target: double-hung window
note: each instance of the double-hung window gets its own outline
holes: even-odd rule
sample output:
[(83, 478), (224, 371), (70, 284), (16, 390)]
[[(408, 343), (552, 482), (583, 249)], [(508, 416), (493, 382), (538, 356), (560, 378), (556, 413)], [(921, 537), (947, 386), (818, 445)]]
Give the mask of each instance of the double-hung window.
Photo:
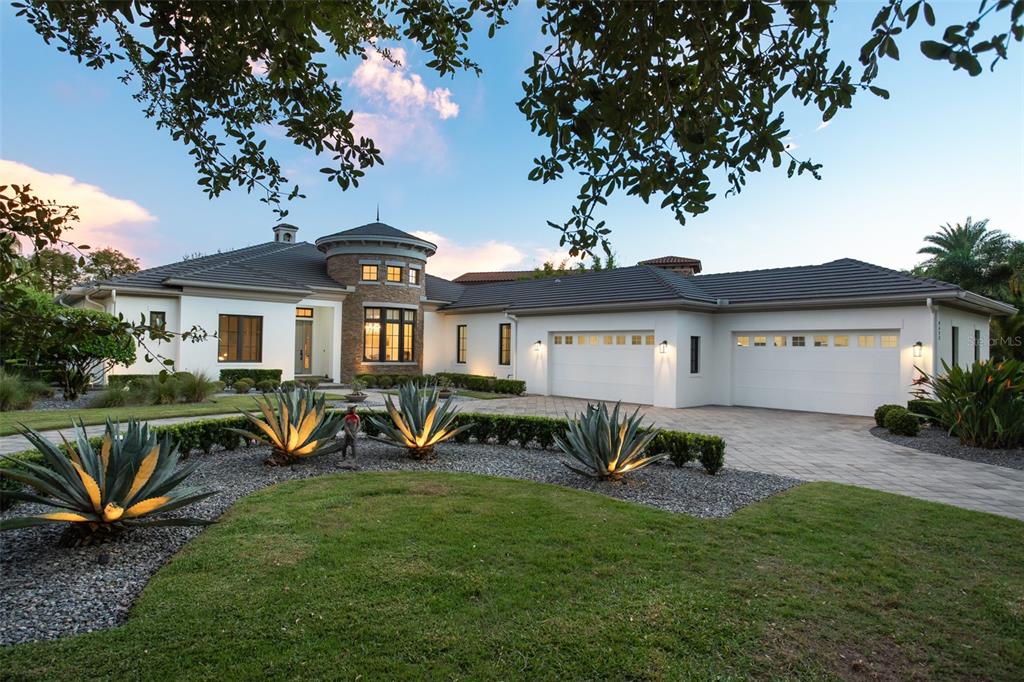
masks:
[(220, 314), (219, 319), (218, 339), (218, 362), (262, 362), (262, 342), (263, 320), (262, 316), (235, 315)]
[(456, 362), (460, 364), (465, 364), (467, 360), (468, 341), (467, 334), (467, 325), (457, 325)]
[(499, 365), (511, 365), (511, 323), (501, 323), (499, 326)]
[(419, 269), (411, 268), (411, 266), (408, 270), (408, 283), (413, 286), (416, 286), (420, 284), (420, 275), (421, 271)]
[(408, 309), (366, 307), (364, 313), (363, 360), (369, 362), (412, 362), (414, 358), (414, 348), (416, 311)]

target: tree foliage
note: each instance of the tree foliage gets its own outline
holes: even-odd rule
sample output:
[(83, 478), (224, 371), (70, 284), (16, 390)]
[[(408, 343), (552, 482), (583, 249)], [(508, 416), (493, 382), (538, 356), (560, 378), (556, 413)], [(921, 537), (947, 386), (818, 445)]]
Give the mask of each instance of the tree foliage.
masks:
[[(969, 216), (964, 223), (955, 225), (945, 224), (937, 232), (923, 238), (927, 244), (918, 251), (930, 257), (914, 268), (913, 274), (937, 279), (955, 284), (965, 289), (1009, 303), (1024, 312), (1024, 242), (1014, 240), (1001, 231), (988, 229), (988, 219), (975, 222)], [(993, 319), (991, 327), (991, 352), (994, 357), (1024, 360), (1024, 313)]]
[[(833, 59), (829, 37), (836, 6), (826, 1), (763, 0), (716, 2), (601, 2), (597, 0), (538, 0), (546, 46), (532, 56), (518, 104), (534, 131), (549, 142), (549, 152), (534, 159), (529, 178), (546, 183), (573, 173), (582, 179), (578, 197), (567, 220), (552, 223), (573, 255), (608, 246), (609, 227), (597, 215), (611, 194), (618, 192), (660, 202), (682, 225), (688, 217), (705, 212), (717, 194), (741, 192), (750, 173), (786, 164), (789, 175), (818, 174), (821, 166), (786, 149), (785, 105), (816, 106), (825, 121), (851, 106), (858, 91), (889, 97), (875, 82), (882, 59), (900, 59), (898, 43), (919, 19), (934, 27), (934, 10), (925, 0), (883, 0), (855, 66), (852, 59)], [(267, 149), (266, 127), (277, 127), (293, 143), (331, 161), (320, 171), (343, 189), (356, 186), (367, 170), (383, 161), (373, 139), (357, 135), (339, 83), (328, 72), (326, 58), (365, 59), (373, 50), (394, 62), (384, 43), (403, 39), (425, 52), (427, 68), (442, 76), (481, 70), (468, 56), (470, 33), (485, 27), (489, 36), (508, 22), (506, 15), (518, 0), (473, 0), (461, 5), (431, 0), (399, 0), (204, 2), (84, 1), (71, 3), (24, 0), (14, 4), (42, 38), (94, 69), (120, 64), (146, 116), (188, 149), (205, 192), (212, 198), (235, 186), (258, 192), (284, 218), (284, 201), (302, 196)], [(921, 42), (922, 53), (972, 75), (981, 74), (981, 59), (1005, 60), (1010, 40), (1024, 40), (1024, 0), (983, 0), (972, 19), (946, 28), (940, 39)], [(983, 38), (983, 25), (996, 23), (999, 30)]]
[(138, 272), (140, 268), (139, 259), (128, 256), (116, 249), (108, 247), (90, 251), (81, 270), (82, 274), (87, 278), (93, 280), (105, 280)]
[[(136, 360), (136, 345), (130, 329), (121, 320), (103, 311), (61, 306), (45, 293), (25, 288), (8, 291), (7, 311), (0, 318), (0, 335), (4, 340), (0, 356), (5, 365), (22, 366), (37, 373), (53, 373), (60, 382), (67, 399), (74, 399), (87, 388), (97, 372), (109, 370), (114, 364), (129, 365)], [(23, 320), (31, 320), (31, 324), (25, 324)]]

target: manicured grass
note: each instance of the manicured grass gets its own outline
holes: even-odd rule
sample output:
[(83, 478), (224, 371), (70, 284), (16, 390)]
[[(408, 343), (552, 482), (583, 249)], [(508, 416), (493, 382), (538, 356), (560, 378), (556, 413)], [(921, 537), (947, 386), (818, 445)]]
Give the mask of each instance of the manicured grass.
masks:
[(223, 519), (187, 547), (150, 582), (125, 627), (55, 642), (0, 649), (0, 667), (10, 679), (558, 679), (741, 679), (755, 678), (1018, 679), (1024, 660), (1024, 523), (836, 484), (808, 484), (743, 510), (727, 520), (700, 520), (554, 486), (466, 475), (410, 473), (358, 473), (284, 484), (242, 500)]
[[(260, 393), (253, 394), (216, 396), (209, 402), (188, 404), (127, 406), (112, 408), (99, 408), (36, 410), (30, 410), (0, 413), (0, 435), (8, 435), (18, 433), (18, 425), (23, 424), (37, 430), (58, 429), (70, 427), (73, 420), (77, 423), (80, 419), (85, 425), (103, 424), (108, 419), (124, 421), (132, 417), (143, 420), (185, 416), (197, 416), (234, 413), (239, 409), (252, 410), (258, 409), (254, 400)], [(341, 398), (337, 395), (328, 394), (328, 399)]]

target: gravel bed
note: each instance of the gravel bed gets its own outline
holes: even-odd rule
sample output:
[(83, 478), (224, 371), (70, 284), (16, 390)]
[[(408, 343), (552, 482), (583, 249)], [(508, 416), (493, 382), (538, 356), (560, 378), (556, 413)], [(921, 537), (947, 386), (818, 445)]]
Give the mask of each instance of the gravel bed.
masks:
[[(355, 464), (336, 455), (315, 458), (293, 467), (269, 467), (262, 464), (270, 450), (262, 447), (200, 455), (206, 462), (186, 484), (218, 489), (220, 493), (186, 509), (188, 515), (203, 518), (217, 518), (237, 499), (274, 483), (341, 472), (354, 467), (364, 471), (410, 470), (476, 473), (556, 484), (594, 492), (671, 511), (703, 517), (723, 517), (747, 505), (800, 484), (797, 479), (726, 468), (712, 478), (696, 466), (676, 467), (665, 462), (635, 473), (623, 483), (598, 482), (572, 473), (561, 464), (561, 456), (552, 451), (477, 444), (445, 444), (438, 447), (438, 458), (432, 462), (410, 461), (402, 450), (362, 438)], [(203, 528), (193, 527), (136, 528), (113, 541), (97, 546), (65, 549), (56, 544), (65, 526), (57, 524), (10, 531), (0, 536), (0, 645), (56, 638), (119, 626), (127, 620), (128, 612), (151, 576)], [(36, 505), (21, 503), (1, 516), (20, 516), (39, 512)]]
[(55, 389), (55, 393), (53, 397), (45, 398), (39, 398), (33, 401), (31, 410), (74, 409), (88, 408), (95, 397), (97, 392), (88, 392), (81, 395), (74, 400), (69, 401), (64, 399), (60, 392), (60, 389)]
[(955, 437), (949, 435), (945, 429), (929, 425), (924, 425), (918, 436), (902, 436), (893, 434), (883, 427), (874, 427), (869, 431), (875, 436), (886, 441), (933, 454), (1020, 470), (1024, 470), (1024, 448), (1010, 449), (989, 449), (964, 445)]

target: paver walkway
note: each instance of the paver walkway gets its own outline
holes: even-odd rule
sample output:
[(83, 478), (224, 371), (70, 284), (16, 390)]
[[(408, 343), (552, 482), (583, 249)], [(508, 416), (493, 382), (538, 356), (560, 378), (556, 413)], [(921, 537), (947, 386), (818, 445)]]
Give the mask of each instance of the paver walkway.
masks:
[[(872, 418), (739, 407), (660, 408), (644, 406), (640, 411), (656, 424), (665, 428), (721, 435), (727, 442), (726, 464), (730, 467), (790, 476), (810, 481), (829, 481), (860, 486), (958, 506), (1024, 520), (1024, 471), (930, 454), (886, 442), (868, 433), (874, 423)], [(466, 411), (558, 417), (582, 411), (587, 401), (564, 398), (529, 396), (520, 398), (466, 402), (463, 407)]]
[[(870, 435), (869, 428), (875, 423), (870, 418), (849, 416), (736, 407), (706, 407), (677, 409), (643, 406), (642, 411), (653, 423), (666, 428), (721, 435), (727, 441), (726, 466), (795, 477), (810, 481), (828, 481), (856, 485), (1024, 520), (1024, 471), (939, 456), (892, 444)], [(568, 398), (528, 396), (517, 398), (489, 400), (466, 400), (461, 406), (464, 411), (558, 417), (579, 412), (587, 402)], [(0, 453), (10, 453), (30, 447), (20, 435), (0, 437)], [(150, 420), (153, 425), (212, 418), (217, 415)], [(103, 425), (87, 427), (90, 436), (103, 433)], [(58, 439), (56, 432), (43, 433), (52, 440)]]

